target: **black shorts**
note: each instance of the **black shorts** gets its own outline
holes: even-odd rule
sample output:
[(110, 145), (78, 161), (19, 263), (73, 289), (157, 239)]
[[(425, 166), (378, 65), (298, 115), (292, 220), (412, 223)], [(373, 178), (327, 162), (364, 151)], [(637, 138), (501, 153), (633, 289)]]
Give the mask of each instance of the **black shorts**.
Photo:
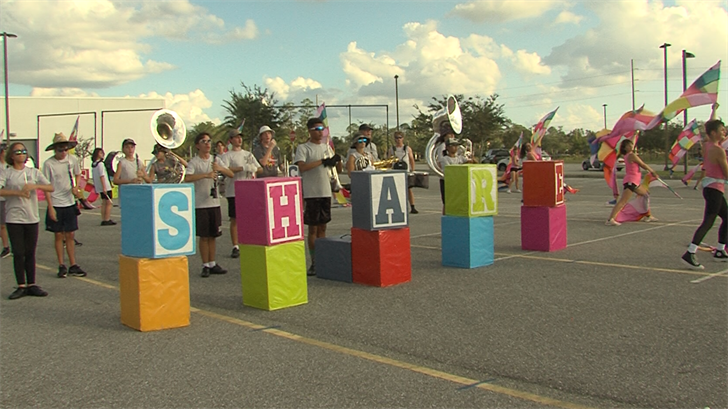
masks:
[(99, 194), (102, 199), (105, 200), (112, 200), (113, 198), (113, 192), (112, 190), (108, 190), (110, 191), (102, 192)]
[(445, 182), (444, 178), (441, 178), (440, 181), (440, 189), (441, 197), (443, 205), (445, 204)]
[(227, 197), (228, 209), (228, 217), (232, 219), (236, 219), (236, 212), (235, 197)]
[(5, 206), (5, 201), (0, 201), (0, 226), (6, 225)]
[(217, 207), (195, 209), (196, 221), (196, 237), (211, 237), (215, 238), (222, 235), (221, 226), (221, 211), (219, 206)]
[(631, 191), (636, 193), (637, 185), (633, 183), (626, 183), (622, 185), (625, 190), (631, 190)]
[(54, 233), (71, 232), (78, 230), (78, 218), (76, 212), (76, 204), (66, 207), (52, 207), (55, 209), (57, 221), (51, 220), (47, 211), (45, 220), (46, 230)]
[(513, 166), (512, 168), (511, 166), (510, 172), (517, 172), (521, 170), (521, 169), (522, 168), (518, 167)]
[(304, 198), (304, 225), (324, 225), (331, 221), (331, 198)]

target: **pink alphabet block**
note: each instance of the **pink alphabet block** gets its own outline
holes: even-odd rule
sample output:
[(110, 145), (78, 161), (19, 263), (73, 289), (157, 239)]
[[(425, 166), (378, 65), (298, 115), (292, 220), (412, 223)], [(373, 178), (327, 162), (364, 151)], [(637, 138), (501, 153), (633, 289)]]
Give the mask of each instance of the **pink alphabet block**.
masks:
[(285, 178), (265, 178), (245, 180), (235, 182), (235, 193), (236, 219), (239, 244), (247, 244), (268, 246), (290, 242), (304, 240), (302, 188), (300, 178)]
[(540, 207), (521, 206), (521, 233), (522, 249), (536, 251), (552, 252), (566, 248), (567, 244), (567, 230), (566, 205), (561, 205), (553, 207), (538, 206)]

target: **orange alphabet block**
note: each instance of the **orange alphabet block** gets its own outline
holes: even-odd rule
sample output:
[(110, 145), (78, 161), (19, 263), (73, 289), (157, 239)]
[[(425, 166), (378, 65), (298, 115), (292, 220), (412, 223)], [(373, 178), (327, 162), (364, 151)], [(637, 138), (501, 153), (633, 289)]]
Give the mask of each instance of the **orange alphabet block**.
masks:
[(531, 207), (554, 207), (564, 203), (563, 161), (527, 161), (523, 163), (523, 205)]

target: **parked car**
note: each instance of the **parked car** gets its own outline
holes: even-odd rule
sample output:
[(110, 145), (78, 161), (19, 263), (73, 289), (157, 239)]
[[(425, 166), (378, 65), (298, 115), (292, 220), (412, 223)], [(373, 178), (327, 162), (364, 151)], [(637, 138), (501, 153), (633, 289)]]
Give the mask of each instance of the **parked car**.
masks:
[(509, 150), (504, 148), (498, 149), (489, 149), (484, 155), (481, 159), (481, 163), (485, 163), (496, 164), (500, 162), (503, 158), (508, 159), (510, 155)]
[[(586, 171), (590, 169), (601, 170), (602, 168), (602, 163), (598, 160), (597, 159), (593, 165), (591, 162), (589, 157), (582, 162), (582, 169)], [(616, 169), (617, 171), (621, 171), (624, 167), (624, 159), (620, 157), (617, 162)]]

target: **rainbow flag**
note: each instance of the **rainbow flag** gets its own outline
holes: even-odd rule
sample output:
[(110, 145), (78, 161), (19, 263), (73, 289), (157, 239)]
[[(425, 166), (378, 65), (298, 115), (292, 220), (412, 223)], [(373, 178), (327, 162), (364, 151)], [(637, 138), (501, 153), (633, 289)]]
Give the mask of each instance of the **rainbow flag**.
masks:
[(323, 132), (323, 137), (327, 142), (331, 149), (335, 151), (335, 150), (332, 138), (330, 136), (329, 124), (327, 115), (326, 110), (325, 103), (322, 103), (317, 109), (315, 117), (320, 119), (324, 125), (325, 128)]
[(694, 144), (700, 142), (701, 138), (699, 126), (695, 119), (688, 123), (678, 136), (671, 149), (669, 156), (674, 168), (682, 157), (691, 149)]
[(237, 128), (238, 132), (242, 133), (244, 126), (245, 122), (245, 118), (244, 117), (239, 127)]
[(617, 139), (624, 135), (632, 133), (638, 130), (645, 130), (649, 129), (648, 124), (654, 119), (655, 115), (651, 112), (645, 110), (643, 105), (635, 111), (630, 110), (624, 113), (617, 122), (609, 133), (597, 138), (597, 143), (602, 142), (606, 140)]
[(686, 109), (703, 105), (709, 105), (717, 102), (717, 96), (720, 74), (720, 67), (721, 61), (719, 61), (699, 77), (685, 90), (681, 96), (669, 104), (657, 115), (652, 120), (649, 124), (647, 129), (652, 129), (662, 122), (666, 122), (672, 119)]
[(80, 115), (76, 118), (75, 124), (69, 136), (69, 141), (77, 141), (77, 136), (79, 123)]
[(534, 148), (540, 147), (543, 138), (548, 129), (549, 124), (554, 117), (559, 107), (550, 112), (545, 115), (534, 127), (533, 132), (531, 138), (531, 142)]
[(511, 157), (514, 158), (518, 156), (523, 142), (523, 132), (521, 132), (519, 137), (509, 152)]

